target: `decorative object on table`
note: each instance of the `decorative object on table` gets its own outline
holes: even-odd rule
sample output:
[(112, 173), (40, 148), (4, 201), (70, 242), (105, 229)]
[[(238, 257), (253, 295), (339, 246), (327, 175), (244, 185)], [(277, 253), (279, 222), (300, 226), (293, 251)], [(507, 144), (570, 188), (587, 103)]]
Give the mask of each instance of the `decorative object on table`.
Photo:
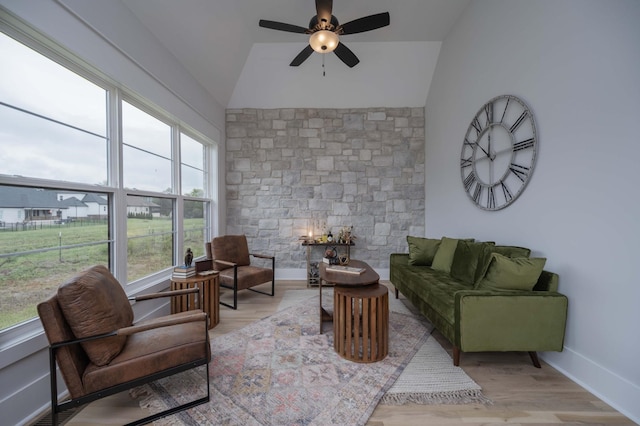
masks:
[(345, 273), (354, 274), (358, 275), (363, 273), (365, 270), (365, 268), (353, 267), (346, 266), (342, 265), (332, 265), (328, 267), (327, 266), (327, 271), (337, 272), (341, 272)]
[(310, 266), (309, 278), (316, 280), (319, 276), (319, 269), (318, 262), (312, 262), (311, 261)]
[(351, 244), (352, 240), (355, 240), (355, 236), (353, 234), (353, 226), (345, 226), (340, 229), (337, 239), (337, 242), (345, 244)]
[(188, 278), (196, 275), (196, 270), (195, 266), (191, 266), (182, 265), (174, 267), (173, 274), (173, 278)]
[(184, 260), (185, 262), (185, 266), (190, 267), (192, 266), (193, 258), (193, 253), (191, 249), (189, 248), (187, 248)]
[(330, 247), (325, 250), (325, 253), (323, 258), (323, 262), (332, 265), (336, 265), (340, 262), (339, 261), (337, 254), (337, 249), (334, 247)]
[(490, 100), (477, 112), (467, 130), (462, 146), (460, 161), (461, 177), (465, 192), (475, 205), (484, 210), (493, 211), (502, 209), (513, 203), (524, 190), (531, 177), (535, 165), (538, 141), (534, 117), (529, 107), (520, 99), (511, 95), (501, 95)]
[(342, 253), (338, 256), (339, 264), (343, 266), (348, 265), (350, 258), (349, 260), (349, 255), (346, 253)]

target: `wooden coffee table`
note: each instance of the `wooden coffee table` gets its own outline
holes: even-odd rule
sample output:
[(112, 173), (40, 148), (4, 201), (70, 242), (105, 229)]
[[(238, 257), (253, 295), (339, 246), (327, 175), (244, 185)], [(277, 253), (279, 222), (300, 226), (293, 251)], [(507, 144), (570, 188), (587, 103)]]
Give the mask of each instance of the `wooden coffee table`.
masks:
[[(334, 348), (339, 355), (348, 360), (359, 362), (373, 362), (383, 360), (388, 355), (388, 290), (386, 286), (379, 284), (379, 276), (366, 262), (351, 260), (348, 266), (365, 270), (360, 274), (332, 271), (329, 265), (323, 263), (320, 267), (320, 333), (322, 333), (323, 322), (333, 320), (334, 332)], [(334, 285), (334, 310), (332, 315), (322, 308), (322, 281)]]

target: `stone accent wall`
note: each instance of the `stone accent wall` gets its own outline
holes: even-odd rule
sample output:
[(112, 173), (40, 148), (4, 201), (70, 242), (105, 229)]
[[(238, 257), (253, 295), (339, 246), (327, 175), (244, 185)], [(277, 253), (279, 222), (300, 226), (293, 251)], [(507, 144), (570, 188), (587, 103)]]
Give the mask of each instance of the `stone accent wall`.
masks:
[[(227, 234), (247, 234), (251, 251), (276, 255), (276, 268), (306, 269), (306, 252), (297, 239), (306, 233), (313, 220), (325, 223), (335, 234), (343, 226), (352, 226), (357, 238), (350, 257), (366, 261), (374, 268), (388, 268), (390, 252), (407, 252), (406, 235), (424, 235), (425, 193), (424, 108), (359, 108), (355, 109), (231, 109), (226, 111), (226, 174)], [(315, 252), (316, 261), (323, 255)]]

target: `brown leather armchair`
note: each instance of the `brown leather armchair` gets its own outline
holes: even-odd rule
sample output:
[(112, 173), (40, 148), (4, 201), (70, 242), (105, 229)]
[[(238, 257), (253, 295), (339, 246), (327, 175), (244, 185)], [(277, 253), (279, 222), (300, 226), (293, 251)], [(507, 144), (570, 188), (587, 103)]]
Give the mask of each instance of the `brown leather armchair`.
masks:
[[(233, 305), (221, 301), (220, 303), (233, 309), (237, 309), (237, 291), (247, 289), (259, 293), (271, 296), (275, 294), (275, 256), (258, 254), (249, 252), (247, 240), (245, 235), (226, 235), (213, 238), (211, 247), (214, 267), (219, 273), (221, 287), (233, 289)], [(250, 256), (271, 260), (271, 268), (251, 265)], [(271, 292), (269, 293), (251, 288), (267, 282), (271, 280)]]
[[(129, 425), (144, 424), (210, 400), (208, 365), (211, 357), (207, 324), (208, 320), (207, 314), (199, 310), (194, 310), (165, 316), (133, 324), (133, 311), (129, 300), (139, 301), (198, 292), (198, 288), (150, 294), (129, 299), (119, 283), (106, 267), (99, 265), (86, 270), (59, 287), (57, 293), (36, 307), (49, 342), (51, 394), (51, 417), (53, 426), (58, 424), (58, 413), (125, 390), (202, 365), (206, 366), (207, 391), (205, 396), (133, 422)], [(56, 362), (69, 391), (70, 399), (58, 404), (58, 394)]]

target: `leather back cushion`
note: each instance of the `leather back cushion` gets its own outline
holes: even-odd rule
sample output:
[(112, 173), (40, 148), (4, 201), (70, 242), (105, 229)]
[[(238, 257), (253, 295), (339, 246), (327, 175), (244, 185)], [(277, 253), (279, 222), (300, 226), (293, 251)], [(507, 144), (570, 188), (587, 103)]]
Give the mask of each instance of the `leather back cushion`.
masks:
[[(226, 235), (213, 238), (212, 245), (212, 254), (214, 260), (222, 260), (235, 263), (239, 266), (245, 266), (250, 265), (250, 260), (247, 240), (245, 235)], [(230, 267), (216, 262), (216, 269), (223, 270)]]
[[(56, 350), (56, 359), (62, 376), (73, 399), (79, 397), (86, 393), (83, 384), (82, 377), (89, 360), (82, 348), (77, 345), (67, 345), (61, 347)], [(57, 300), (57, 296), (54, 295), (45, 301), (38, 304), (37, 308), (45, 333), (50, 344), (73, 340), (75, 337), (63, 315)]]
[[(57, 295), (59, 304), (64, 316), (75, 336), (81, 338), (111, 332), (123, 327), (131, 326), (133, 319), (133, 312), (124, 290), (120, 284), (105, 266), (97, 265), (83, 272), (60, 286)], [(90, 360), (99, 367), (107, 364), (120, 353), (126, 341), (126, 336), (115, 336), (93, 341), (83, 342), (82, 346)]]

